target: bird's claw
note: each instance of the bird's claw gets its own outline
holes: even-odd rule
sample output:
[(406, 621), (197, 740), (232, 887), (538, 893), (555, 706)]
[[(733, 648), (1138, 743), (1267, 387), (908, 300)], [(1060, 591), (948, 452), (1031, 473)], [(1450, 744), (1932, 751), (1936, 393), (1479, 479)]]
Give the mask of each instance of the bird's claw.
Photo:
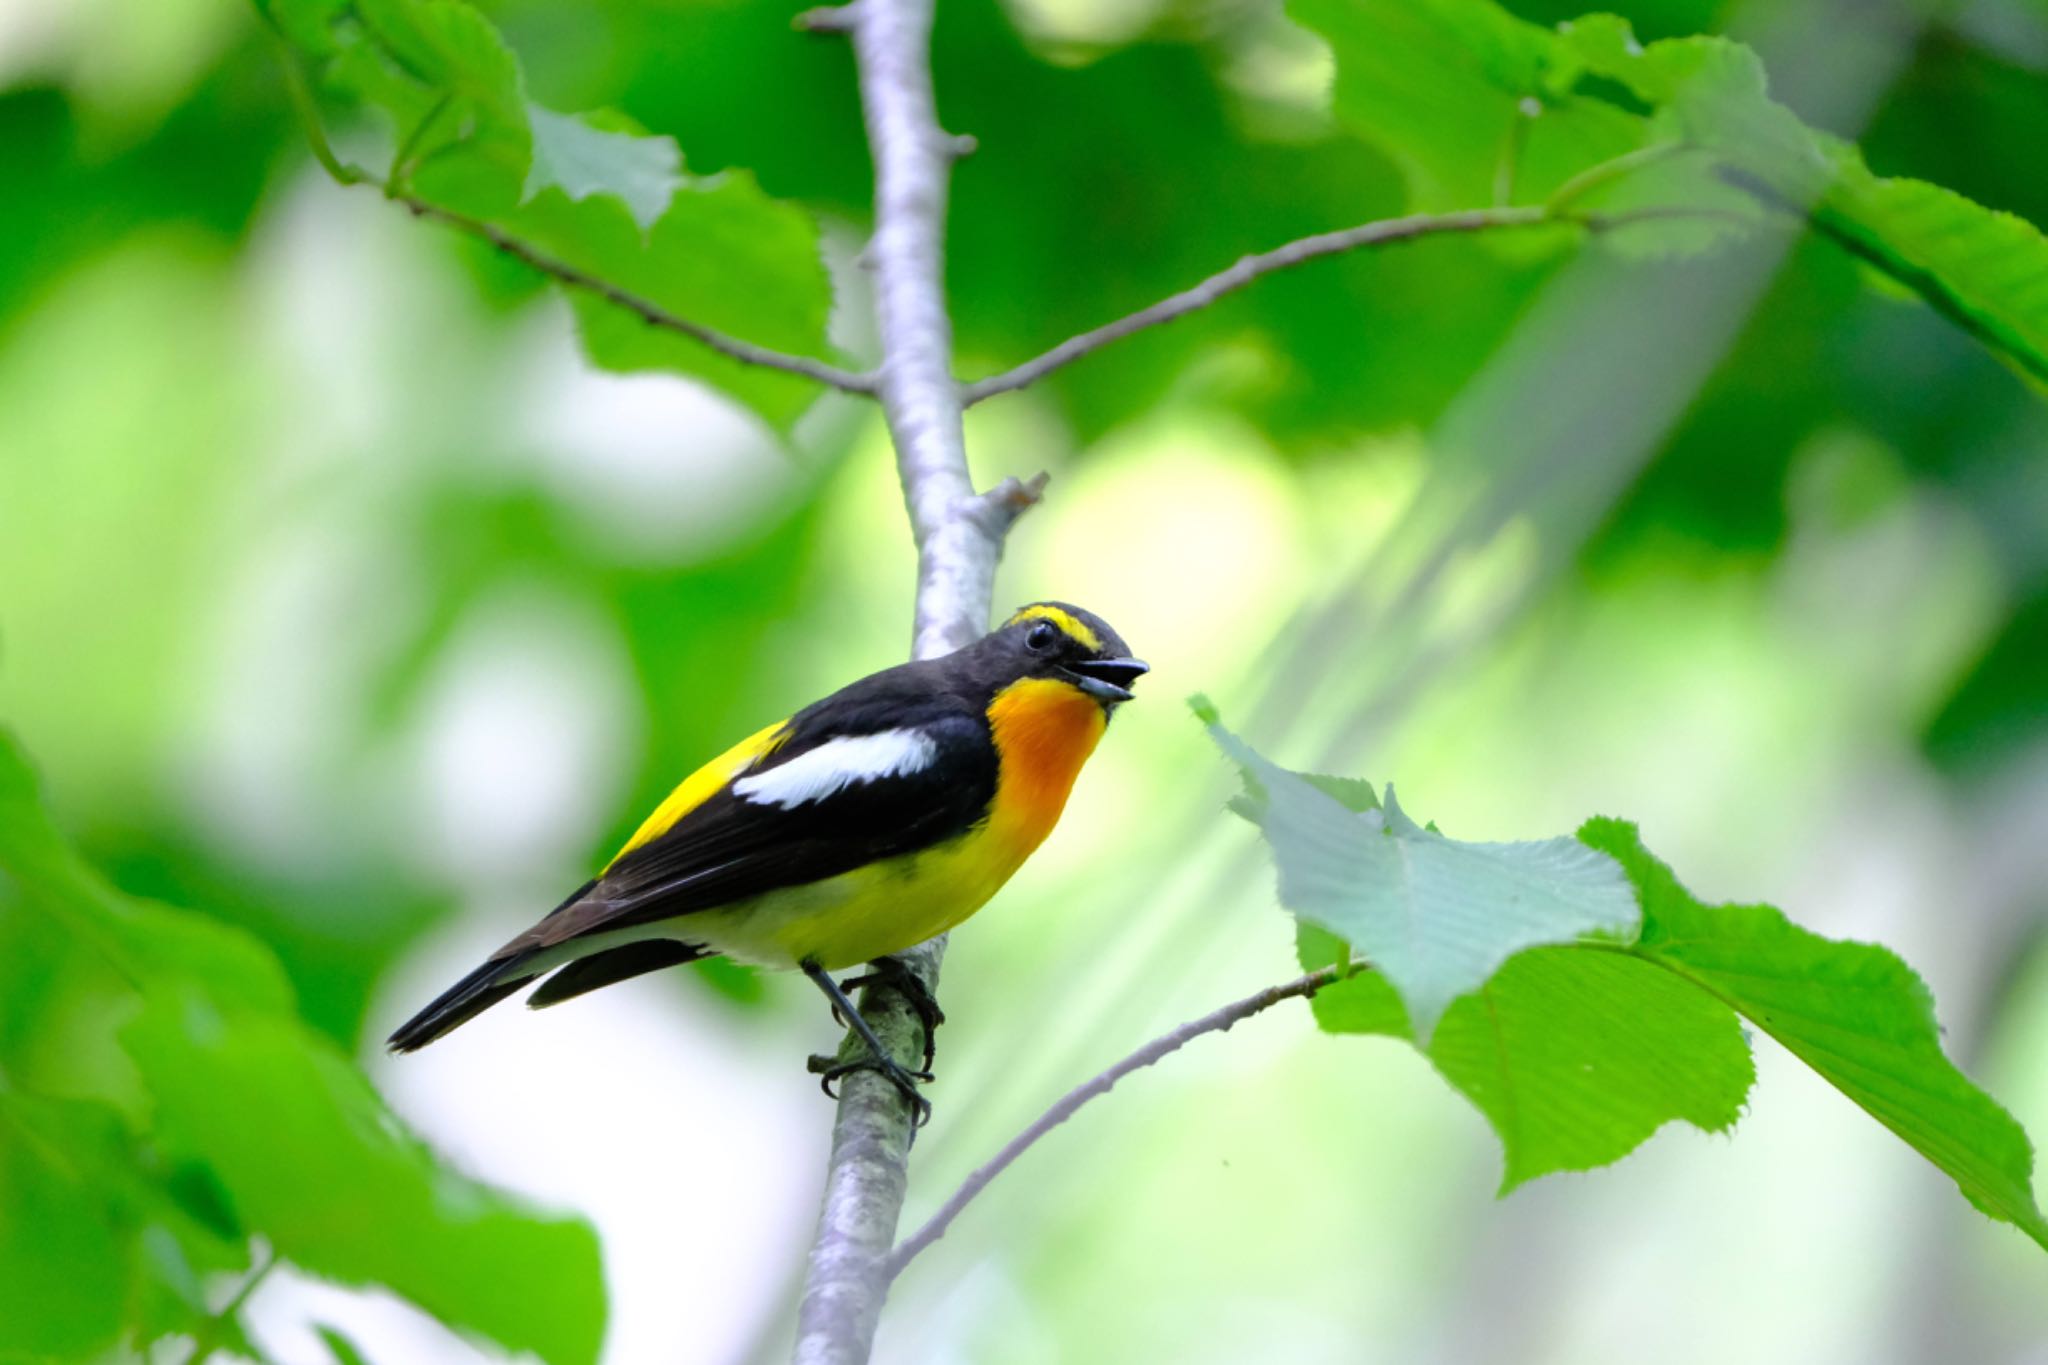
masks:
[(947, 1018), (932, 993), (921, 979), (897, 958), (885, 955), (869, 963), (871, 970), (841, 983), (842, 990), (849, 992), (866, 985), (878, 983), (892, 986), (900, 992), (923, 1025), (924, 1047), (923, 1068), (929, 1072), (935, 1061), (936, 1029)]
[(932, 1105), (918, 1090), (918, 1082), (929, 1082), (936, 1079), (931, 1071), (910, 1069), (888, 1057), (871, 1054), (848, 1061), (817, 1055), (809, 1059), (809, 1069), (821, 1077), (821, 1090), (830, 1098), (838, 1100), (834, 1083), (847, 1074), (858, 1071), (875, 1071), (896, 1086), (912, 1109), (913, 1128), (923, 1127), (931, 1117)]

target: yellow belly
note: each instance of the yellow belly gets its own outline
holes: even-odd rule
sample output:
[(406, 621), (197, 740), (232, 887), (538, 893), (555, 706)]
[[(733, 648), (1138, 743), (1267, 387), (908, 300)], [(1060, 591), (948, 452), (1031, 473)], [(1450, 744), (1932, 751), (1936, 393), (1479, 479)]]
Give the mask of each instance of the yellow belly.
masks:
[(666, 922), (664, 930), (746, 962), (787, 969), (809, 959), (834, 970), (907, 949), (959, 924), (986, 904), (1054, 828), (1080, 769), (1102, 735), (1106, 721), (1100, 705), (1069, 685), (1046, 679), (1029, 679), (1007, 688), (990, 707), (991, 730), (1001, 766), (996, 795), (985, 819), (963, 834), (933, 847), (827, 879)]
[(672, 933), (707, 945), (739, 961), (786, 969), (810, 959), (834, 971), (907, 949), (955, 926), (986, 904), (1024, 859), (997, 846), (987, 828), (979, 828), (947, 843), (804, 886), (790, 888), (667, 922)]

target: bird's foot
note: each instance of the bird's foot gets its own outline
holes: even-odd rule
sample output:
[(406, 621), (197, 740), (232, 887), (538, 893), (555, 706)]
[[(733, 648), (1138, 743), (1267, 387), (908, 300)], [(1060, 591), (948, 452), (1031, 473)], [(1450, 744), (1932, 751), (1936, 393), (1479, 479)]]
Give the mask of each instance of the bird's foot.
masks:
[(821, 1055), (813, 1055), (809, 1060), (809, 1069), (821, 1077), (821, 1088), (828, 1097), (838, 1099), (833, 1083), (851, 1072), (867, 1070), (878, 1072), (895, 1085), (912, 1108), (913, 1128), (923, 1127), (931, 1117), (932, 1105), (919, 1091), (918, 1082), (931, 1082), (936, 1077), (928, 1070), (912, 1070), (870, 1048), (869, 1055), (848, 1061)]
[[(821, 1086), (829, 1097), (838, 1098), (831, 1083), (854, 1070), (875, 1070), (895, 1084), (912, 1108), (913, 1131), (930, 1119), (931, 1105), (919, 1092), (916, 1083), (935, 1079), (929, 1068), (932, 1059), (930, 1027), (926, 1028), (926, 1069), (912, 1070), (894, 1059), (865, 1019), (859, 1013), (838, 983), (815, 961), (802, 962), (802, 969), (826, 996), (832, 1006), (834, 1017), (843, 1025), (851, 1028), (866, 1046), (868, 1056), (848, 1061), (815, 1056), (810, 1059), (810, 1070), (821, 1075)], [(909, 975), (898, 963), (895, 969), (905, 977)]]
[(885, 956), (872, 960), (868, 972), (842, 982), (842, 989), (849, 992), (874, 982), (896, 987), (923, 1023), (925, 1044), (924, 1067), (929, 1072), (935, 1061), (936, 1029), (947, 1017), (921, 978), (897, 957)]

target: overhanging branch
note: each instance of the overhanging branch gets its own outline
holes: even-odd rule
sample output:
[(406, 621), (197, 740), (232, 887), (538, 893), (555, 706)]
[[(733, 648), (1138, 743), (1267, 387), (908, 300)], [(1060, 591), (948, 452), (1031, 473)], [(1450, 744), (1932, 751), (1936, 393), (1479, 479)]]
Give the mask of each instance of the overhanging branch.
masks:
[(448, 225), (488, 242), (499, 250), (565, 286), (591, 293), (631, 312), (651, 326), (685, 336), (737, 362), (792, 373), (850, 393), (873, 395), (877, 385), (876, 376), (847, 370), (818, 360), (763, 347), (675, 315), (657, 304), (576, 267), (550, 257), (533, 246), (485, 222), (436, 205), (403, 192), (386, 195), (420, 217)]
[(1262, 253), (1244, 257), (1227, 269), (1139, 311), (1063, 341), (1042, 354), (1007, 371), (971, 383), (962, 391), (962, 403), (968, 406), (999, 394), (1023, 388), (1060, 368), (1115, 341), (1195, 312), (1271, 273), (1328, 256), (1430, 236), (1542, 225), (1561, 221), (1548, 207), (1501, 207), (1435, 214), (1414, 214), (1302, 238)]

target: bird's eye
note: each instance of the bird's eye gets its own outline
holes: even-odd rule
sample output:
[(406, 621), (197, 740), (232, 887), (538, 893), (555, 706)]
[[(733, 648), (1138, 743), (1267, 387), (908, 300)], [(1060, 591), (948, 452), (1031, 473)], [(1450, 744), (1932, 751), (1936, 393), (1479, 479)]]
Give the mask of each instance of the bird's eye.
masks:
[(1044, 653), (1054, 648), (1060, 636), (1058, 628), (1049, 622), (1041, 621), (1032, 627), (1026, 638), (1027, 647), (1034, 651)]

